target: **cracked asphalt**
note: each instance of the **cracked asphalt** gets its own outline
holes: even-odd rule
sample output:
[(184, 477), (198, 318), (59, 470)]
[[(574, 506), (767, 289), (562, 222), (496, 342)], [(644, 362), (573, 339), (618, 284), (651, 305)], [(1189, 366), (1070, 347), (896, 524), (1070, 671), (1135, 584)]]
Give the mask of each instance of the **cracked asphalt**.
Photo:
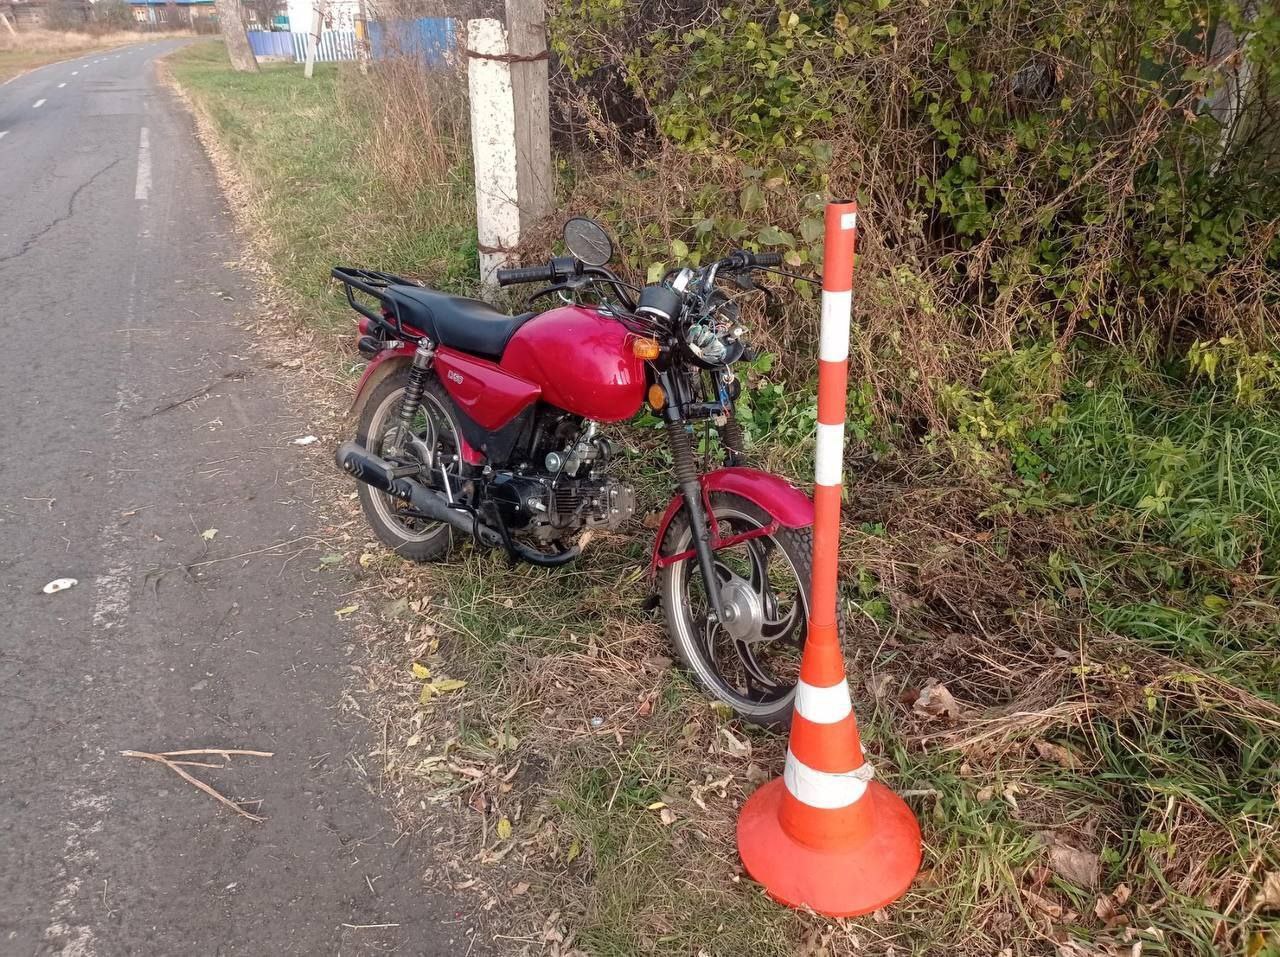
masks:
[[(0, 436), (0, 950), (2, 955), (485, 953), (448, 891), (425, 884), (426, 848), (395, 830), (366, 773), (375, 746), (364, 723), (339, 705), (357, 651), (334, 610), (348, 602), (339, 573), (321, 570), (323, 519), (301, 462), (326, 450), (292, 444), (309, 426), (285, 400), (280, 370), (267, 368), (236, 319), (252, 314), (255, 298), (215, 181), (179, 103), (156, 79), (155, 58), (175, 47), (170, 41), (139, 44), (45, 67), (0, 86)], [(267, 819), (259, 824), (237, 817), (160, 765), (121, 757), (121, 750), (159, 751), (202, 747), (248, 748), (274, 752), (271, 758), (237, 760), (231, 769), (189, 768)], [(62, 576), (79, 580), (71, 590), (47, 596), (41, 586)]]

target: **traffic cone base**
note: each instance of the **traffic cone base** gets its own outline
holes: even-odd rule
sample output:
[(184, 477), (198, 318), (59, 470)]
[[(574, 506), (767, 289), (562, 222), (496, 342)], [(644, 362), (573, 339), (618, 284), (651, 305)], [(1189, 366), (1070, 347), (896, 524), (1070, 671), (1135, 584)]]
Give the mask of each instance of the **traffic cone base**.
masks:
[(856, 805), (874, 826), (859, 829), (853, 840), (816, 849), (791, 837), (780, 824), (780, 811), (787, 791), (780, 777), (759, 788), (743, 806), (738, 823), (738, 845), (745, 870), (778, 902), (796, 908), (809, 908), (828, 917), (852, 917), (872, 912), (896, 900), (906, 891), (921, 865), (921, 833), (916, 819), (904, 801), (887, 787), (872, 779)]

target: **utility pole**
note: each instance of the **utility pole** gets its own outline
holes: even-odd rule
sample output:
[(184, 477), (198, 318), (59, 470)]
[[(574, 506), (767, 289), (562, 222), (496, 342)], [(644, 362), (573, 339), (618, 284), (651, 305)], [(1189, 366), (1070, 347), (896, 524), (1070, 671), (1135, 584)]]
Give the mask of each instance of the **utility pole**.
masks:
[(495, 286), (495, 270), (507, 264), (523, 234), (553, 211), (554, 186), (550, 150), (548, 71), (543, 0), (506, 0), (507, 24), (486, 17), (467, 21), (467, 55), (477, 214), (477, 233), (481, 282), (488, 287)]
[(505, 0), (506, 29), (511, 71), (511, 85), (514, 108), (517, 161), (517, 189), (522, 233), (554, 210), (554, 183), (550, 144), (548, 69), (548, 52), (544, 0)]
[(238, 72), (258, 72), (258, 64), (249, 43), (243, 21), (238, 0), (215, 0), (215, 6), (225, 44), (234, 70)]
[(358, 0), (357, 18), (355, 26), (359, 70), (362, 75), (367, 75), (371, 56), (371, 47), (368, 32), (368, 25), (366, 0)]
[(312, 23), (307, 45), (304, 69), (304, 76), (309, 79), (313, 76), (315, 60), (322, 33), (324, 10), (322, 0), (315, 0), (313, 7)]

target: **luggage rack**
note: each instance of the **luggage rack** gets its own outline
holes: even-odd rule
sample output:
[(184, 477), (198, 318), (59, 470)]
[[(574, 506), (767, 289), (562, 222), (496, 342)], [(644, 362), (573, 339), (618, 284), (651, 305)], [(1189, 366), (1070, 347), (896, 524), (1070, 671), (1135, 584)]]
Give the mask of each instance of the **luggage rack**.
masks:
[[(409, 331), (401, 321), (396, 302), (385, 293), (386, 287), (394, 285), (404, 285), (422, 288), (424, 284), (390, 273), (353, 267), (334, 267), (331, 272), (332, 277), (343, 283), (348, 303), (353, 309), (378, 325), (392, 328), (398, 338), (415, 341), (422, 337), (421, 332)], [(381, 313), (356, 299), (356, 290), (378, 300), (382, 307)]]

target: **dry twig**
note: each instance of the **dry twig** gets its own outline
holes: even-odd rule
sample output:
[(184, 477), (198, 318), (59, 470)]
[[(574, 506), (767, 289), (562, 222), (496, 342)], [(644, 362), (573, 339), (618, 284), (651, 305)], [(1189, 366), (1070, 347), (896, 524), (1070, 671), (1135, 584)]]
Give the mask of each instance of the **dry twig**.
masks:
[(247, 811), (220, 793), (216, 789), (187, 772), (180, 765), (220, 768), (224, 766), (207, 763), (170, 760), (174, 757), (186, 755), (222, 755), (225, 759), (235, 755), (247, 756), (268, 757), (273, 756), (273, 752), (239, 749), (209, 749), (191, 749), (157, 753), (128, 750), (120, 751), (121, 756), (144, 759), (165, 765), (182, 778), (234, 811), (239, 815), (255, 822), (262, 822), (265, 818)]

